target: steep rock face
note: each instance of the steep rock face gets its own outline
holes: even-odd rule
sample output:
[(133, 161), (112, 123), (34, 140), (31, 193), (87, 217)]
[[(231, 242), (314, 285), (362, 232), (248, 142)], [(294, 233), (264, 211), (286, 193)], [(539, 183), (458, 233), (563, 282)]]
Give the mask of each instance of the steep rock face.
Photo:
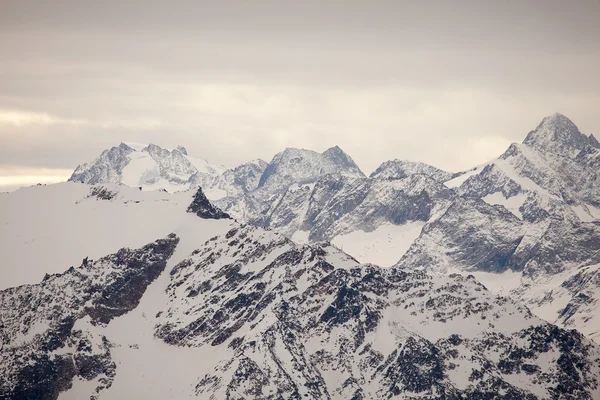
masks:
[(46, 276), (40, 284), (19, 286), (0, 292), (0, 319), (1, 323), (0, 352), (0, 368), (3, 372), (0, 381), (0, 399), (56, 399), (60, 393), (70, 388), (73, 378), (77, 376), (88, 381), (95, 381), (95, 394), (110, 386), (116, 372), (117, 367), (111, 358), (111, 344), (107, 338), (98, 334), (90, 326), (104, 324), (136, 308), (148, 285), (163, 271), (179, 240), (174, 234), (137, 250), (123, 249), (114, 254), (95, 261), (85, 259), (79, 268), (72, 267), (64, 273)]
[(310, 150), (289, 148), (275, 156), (269, 164), (261, 178), (258, 187), (260, 188), (267, 187), (270, 191), (283, 190), (291, 184), (299, 184), (312, 183), (322, 176), (331, 173), (338, 173), (346, 176), (355, 177), (365, 177), (362, 172), (350, 157), (346, 154), (338, 147), (334, 147), (322, 153), (318, 153)]
[(530, 222), (521, 219), (501, 206), (487, 204), (479, 199), (460, 197), (439, 218), (431, 220), (423, 227), (421, 234), (397, 265), (407, 267), (421, 267), (433, 270), (444, 271), (451, 269), (500, 273), (510, 270), (520, 272), (533, 279), (539, 276), (552, 276), (578, 266), (597, 262), (597, 254), (600, 249), (600, 224), (596, 222), (584, 223), (548, 218), (542, 222)]
[(384, 179), (401, 179), (411, 175), (420, 174), (425, 175), (439, 182), (445, 182), (456, 177), (460, 176), (460, 173), (451, 173), (420, 162), (414, 162), (403, 160), (392, 160), (382, 163), (370, 176), (371, 178)]
[[(320, 226), (321, 230), (313, 230), (310, 237), (315, 240), (327, 240), (339, 235), (358, 230), (369, 232), (385, 224), (402, 225), (408, 222), (420, 221), (425, 222), (448, 207), (455, 196), (453, 192), (428, 176), (422, 175), (413, 175), (406, 178), (392, 181), (370, 180), (369, 190), (357, 205), (342, 213), (337, 207), (342, 199), (346, 198), (346, 193), (342, 193), (339, 197), (334, 197), (327, 205), (323, 213), (326, 219), (331, 215), (337, 217), (330, 227)], [(323, 219), (318, 216), (317, 223), (321, 223)]]
[(558, 311), (558, 322), (565, 326), (576, 328), (593, 337), (597, 338), (600, 333), (597, 328), (599, 324), (597, 320), (600, 296), (600, 265), (597, 264), (592, 266), (584, 267), (578, 270), (577, 273), (567, 279), (561, 284), (560, 289), (555, 291), (553, 294), (558, 295), (564, 294), (569, 300), (565, 307)]
[(580, 133), (576, 126), (564, 116), (556, 114), (544, 119), (537, 129), (530, 133), (522, 144), (512, 144), (507, 151), (496, 160), (490, 163), (478, 174), (467, 179), (459, 189), (460, 193), (482, 198), (500, 192), (507, 202), (519, 195), (522, 203), (527, 198), (532, 209), (529, 213), (530, 220), (550, 216), (561, 219), (589, 221), (600, 215), (595, 209), (599, 205), (600, 185), (595, 178), (598, 172), (598, 150), (590, 138)]
[(432, 270), (443, 270), (453, 266), (459, 266), (466, 270), (479, 270), (493, 272), (502, 272), (507, 269), (520, 270), (523, 266), (515, 254), (523, 239), (524, 235), (521, 221), (511, 213), (502, 207), (489, 205), (478, 199), (461, 199), (456, 200), (439, 218), (426, 224), (422, 229), (422, 233), (399, 262), (400, 266), (426, 268)]
[(223, 175), (223, 179), (235, 187), (240, 187), (243, 193), (251, 191), (257, 188), (261, 177), (268, 165), (265, 161), (259, 159), (252, 162), (241, 165), (231, 170), (226, 171)]
[(210, 201), (207, 199), (202, 190), (202, 188), (198, 188), (192, 202), (188, 208), (187, 212), (195, 214), (201, 218), (208, 219), (228, 219), (231, 217), (218, 208), (212, 205)]
[(544, 152), (551, 152), (572, 157), (587, 146), (599, 148), (597, 140), (592, 135), (588, 136), (582, 134), (574, 123), (567, 117), (558, 113), (556, 113), (543, 119), (536, 129), (528, 134), (523, 143), (540, 150)]
[(504, 154), (484, 167), (481, 172), (467, 179), (458, 189), (459, 193), (472, 198), (481, 198), (488, 203), (504, 206), (524, 222), (518, 229), (530, 248), (519, 257), (520, 268), (531, 274), (542, 272), (554, 274), (568, 268), (591, 263), (595, 253), (599, 249), (600, 227), (595, 221), (600, 214), (596, 207), (600, 198), (600, 186), (595, 178), (598, 172), (598, 149), (590, 146), (592, 142), (590, 138), (580, 133), (576, 126), (567, 118), (558, 113), (544, 119), (538, 127), (528, 135), (523, 144), (512, 144)]
[[(260, 179), (268, 164), (264, 161), (259, 159), (254, 161), (240, 165), (234, 168), (227, 170), (220, 175), (217, 181), (210, 182), (208, 187), (212, 189), (221, 191), (222, 197), (231, 197), (240, 196), (257, 188)], [(201, 182), (198, 182), (194, 176), (191, 180), (193, 186), (197, 185), (202, 186)]]
[(90, 184), (109, 183), (120, 183), (133, 187), (141, 187), (145, 189), (164, 189), (170, 192), (183, 191), (191, 188), (202, 187), (210, 198), (222, 198), (226, 196), (237, 196), (255, 189), (267, 165), (263, 160), (257, 160), (229, 169), (209, 164), (206, 160), (197, 159), (189, 156), (187, 150), (181, 146), (171, 150), (152, 144), (147, 145), (123, 144), (103, 152), (101, 156), (93, 162), (79, 166), (68, 181), (81, 182)]
[(91, 184), (106, 183), (122, 183), (129, 186), (172, 190), (176, 188), (186, 188), (190, 186), (192, 177), (194, 182), (204, 185), (212, 186), (219, 175), (223, 172), (224, 168), (212, 166), (205, 161), (192, 158), (187, 155), (187, 150), (181, 146), (173, 150), (164, 149), (154, 144), (145, 145), (120, 143), (122, 144), (104, 152), (101, 156), (93, 162), (79, 166), (69, 180)]
[(574, 161), (574, 164), (583, 167), (579, 169), (580, 173), (575, 176), (573, 186), (577, 188), (580, 196), (589, 204), (597, 208), (600, 208), (600, 184), (598, 183), (600, 180), (600, 149), (591, 146), (588, 146), (578, 154)]
[(204, 348), (209, 346), (214, 357), (207, 359), (195, 389), (199, 397), (272, 399), (281, 398), (344, 398), (463, 399), (467, 398), (546, 399), (599, 398), (598, 385), (600, 348), (575, 331), (565, 331), (541, 321), (525, 308), (491, 294), (471, 276), (452, 275), (438, 278), (421, 271), (360, 265), (354, 260), (330, 245), (298, 246), (278, 235), (250, 227), (242, 227), (212, 239), (173, 269), (168, 290), (169, 302), (158, 318), (156, 335), (171, 345)]
[(330, 174), (319, 178), (315, 183), (290, 185), (284, 192), (273, 192), (261, 189), (247, 196), (234, 199), (226, 199), (215, 202), (222, 208), (236, 217), (259, 226), (275, 229), (291, 238), (298, 231), (306, 232), (310, 241), (332, 240), (336, 236), (359, 230), (370, 232), (385, 224), (401, 225), (413, 221), (426, 221), (433, 215), (448, 207), (455, 196), (454, 192), (426, 175), (416, 174), (402, 179), (390, 180), (348, 177), (337, 174)]
[(170, 181), (179, 181), (184, 182), (192, 175), (198, 171), (186, 157), (187, 153), (184, 148), (185, 153), (177, 149), (170, 151), (153, 144), (150, 144), (141, 151), (147, 152), (158, 165), (160, 169), (160, 176)]
[(123, 170), (129, 162), (129, 154), (136, 151), (124, 143), (121, 143), (120, 145), (104, 151), (93, 163), (79, 165), (70, 177), (69, 181), (80, 182), (91, 184), (106, 183), (116, 183), (120, 181)]
[(337, 145), (333, 147), (328, 149), (321, 154), (325, 159), (338, 166), (339, 170), (335, 171), (339, 173), (346, 174), (352, 176), (365, 176), (360, 169), (356, 164), (353, 159), (338, 146)]
[[(527, 305), (545, 318), (562, 326), (581, 329), (590, 335), (596, 335), (600, 329), (595, 317), (594, 301), (596, 286), (590, 272), (599, 261), (600, 231), (598, 204), (600, 193), (597, 179), (599, 150), (595, 146), (595, 139), (581, 134), (574, 124), (564, 116), (555, 115), (545, 119), (537, 128), (528, 135), (523, 144), (513, 144), (497, 159), (481, 167), (457, 188), (458, 197), (447, 211), (429, 220), (422, 229), (421, 234), (397, 265), (409, 268), (415, 266), (437, 271), (475, 271), (480, 279)], [(513, 275), (519, 279), (505, 290), (502, 281)], [(585, 283), (573, 286), (571, 280), (576, 278)]]

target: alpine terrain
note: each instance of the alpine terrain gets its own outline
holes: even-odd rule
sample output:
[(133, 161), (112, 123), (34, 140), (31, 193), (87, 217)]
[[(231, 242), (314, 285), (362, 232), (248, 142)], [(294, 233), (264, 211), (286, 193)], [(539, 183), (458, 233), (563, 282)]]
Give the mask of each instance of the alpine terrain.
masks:
[(189, 156), (185, 148), (165, 149), (153, 144), (122, 143), (103, 152), (95, 161), (78, 166), (67, 183), (35, 186), (0, 194), (0, 219), (3, 265), (0, 269), (0, 399), (404, 399), (540, 399), (600, 399), (600, 145), (593, 135), (584, 135), (568, 117), (554, 113), (497, 158), (465, 172), (448, 172), (419, 162), (388, 160), (367, 176), (339, 146), (320, 152), (289, 148), (275, 155), (269, 163), (258, 159), (229, 169)]

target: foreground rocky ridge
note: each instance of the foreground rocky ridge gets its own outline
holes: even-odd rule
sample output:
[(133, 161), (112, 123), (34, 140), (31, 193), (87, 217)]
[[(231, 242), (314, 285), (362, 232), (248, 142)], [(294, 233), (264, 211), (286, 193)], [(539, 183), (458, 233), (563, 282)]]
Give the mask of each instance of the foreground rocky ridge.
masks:
[[(250, 226), (239, 225), (222, 235), (212, 237), (166, 274), (169, 281), (165, 292), (148, 291), (164, 304), (158, 314), (143, 316), (154, 322), (156, 338), (175, 348), (201, 351), (202, 363), (195, 365), (196, 383), (183, 398), (273, 399), (278, 398), (343, 399), (347, 398), (452, 399), (599, 399), (600, 347), (579, 333), (558, 328), (532, 315), (526, 308), (489, 292), (471, 276), (453, 275), (442, 277), (419, 271), (363, 265), (330, 244), (298, 245), (281, 235)], [(66, 389), (71, 398), (115, 399), (114, 384), (131, 358), (115, 361), (111, 351), (124, 343), (113, 343), (103, 330), (136, 307), (147, 286), (158, 275), (177, 244), (179, 238), (171, 236), (138, 250), (126, 250), (45, 279), (40, 285), (28, 285), (2, 292), (3, 349), (2, 366), (7, 373), (1, 398), (60, 398)], [(168, 367), (183, 374), (189, 365), (173, 363)], [(93, 383), (69, 389), (72, 378)], [(163, 381), (145, 383), (169, 388), (175, 382)], [(66, 297), (56, 293), (69, 287)]]
[(95, 393), (89, 393), (94, 399), (100, 391), (109, 388), (116, 373), (116, 366), (111, 357), (111, 342), (104, 336), (98, 335), (92, 327), (96, 325), (107, 324), (112, 320), (136, 308), (146, 289), (164, 269), (179, 240), (174, 234), (136, 250), (124, 249), (95, 261), (85, 259), (79, 268), (71, 268), (62, 274), (48, 275), (40, 284), (20, 286), (0, 292), (0, 369), (2, 373), (0, 380), (0, 399), (56, 399), (60, 393), (70, 388), (74, 377), (96, 382)]
[(172, 270), (168, 306), (159, 314), (156, 335), (173, 346), (214, 347), (223, 358), (197, 381), (196, 394), (201, 397), (239, 399), (251, 397), (259, 399), (290, 398), (399, 398), (464, 399), (468, 398), (521, 399), (553, 399), (599, 398), (598, 386), (600, 353), (598, 345), (574, 331), (566, 331), (541, 321), (525, 308), (490, 293), (471, 276), (452, 275), (442, 278), (418, 271), (362, 265), (329, 244), (298, 246), (281, 236), (250, 227), (240, 227), (209, 241)]

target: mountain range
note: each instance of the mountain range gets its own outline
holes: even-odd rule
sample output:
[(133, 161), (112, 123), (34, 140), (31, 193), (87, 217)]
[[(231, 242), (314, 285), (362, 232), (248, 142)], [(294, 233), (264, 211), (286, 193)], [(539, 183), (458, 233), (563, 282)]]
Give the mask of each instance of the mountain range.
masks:
[(256, 160), (228, 169), (189, 156), (185, 148), (165, 149), (153, 144), (124, 143), (103, 152), (95, 161), (77, 167), (68, 183), (30, 187), (0, 196), (2, 249), (5, 268), (0, 269), (0, 399), (126, 399), (130, 398), (297, 399), (600, 399), (600, 309), (600, 145), (593, 135), (584, 135), (568, 117), (554, 113), (497, 158), (464, 172), (448, 172), (422, 163), (399, 160), (386, 161), (368, 176), (337, 146), (320, 153), (311, 150), (287, 148), (268, 162)]

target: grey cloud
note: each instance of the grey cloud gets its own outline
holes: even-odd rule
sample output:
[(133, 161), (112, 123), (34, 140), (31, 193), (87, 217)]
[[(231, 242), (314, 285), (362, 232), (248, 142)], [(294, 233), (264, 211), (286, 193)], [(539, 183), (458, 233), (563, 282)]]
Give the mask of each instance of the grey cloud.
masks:
[[(368, 173), (386, 159), (401, 158), (424, 161), (454, 171), (486, 161), (502, 152), (511, 141), (520, 141), (544, 116), (558, 111), (570, 116), (585, 133), (599, 132), (600, 82), (596, 75), (600, 67), (600, 4), (596, 1), (417, 2), (411, 1), (242, 2), (74, 1), (37, 2), (24, 0), (4, 2), (0, 14), (0, 164), (27, 167), (72, 168), (95, 157), (102, 150), (123, 141), (153, 142), (165, 146), (186, 145), (191, 154), (230, 166), (257, 157), (268, 159), (283, 147), (294, 146), (321, 150), (339, 143)], [(2, 110), (51, 115), (53, 123), (32, 122), (18, 125), (1, 120)]]

